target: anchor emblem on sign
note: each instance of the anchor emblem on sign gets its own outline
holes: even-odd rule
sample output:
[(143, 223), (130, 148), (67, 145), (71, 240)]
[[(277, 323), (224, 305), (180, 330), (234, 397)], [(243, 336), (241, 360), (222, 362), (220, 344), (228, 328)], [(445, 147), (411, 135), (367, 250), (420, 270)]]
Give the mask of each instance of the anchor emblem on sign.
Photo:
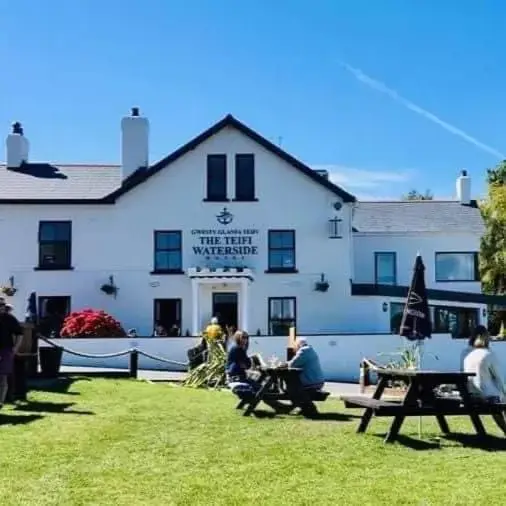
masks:
[(231, 223), (232, 222), (234, 217), (233, 214), (228, 211), (226, 207), (224, 207), (222, 211), (217, 215), (216, 216), (218, 222), (223, 225), (227, 225)]

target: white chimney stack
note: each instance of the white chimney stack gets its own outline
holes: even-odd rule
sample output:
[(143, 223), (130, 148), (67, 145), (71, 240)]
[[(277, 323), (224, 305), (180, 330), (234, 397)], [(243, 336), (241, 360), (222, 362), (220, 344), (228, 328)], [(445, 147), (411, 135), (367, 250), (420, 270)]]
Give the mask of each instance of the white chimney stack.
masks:
[(12, 133), (9, 134), (6, 140), (6, 148), (7, 168), (19, 168), (23, 163), (28, 162), (29, 143), (24, 135), (22, 126), (18, 121), (12, 125)]
[(134, 107), (131, 111), (131, 115), (126, 117), (122, 118), (121, 125), (122, 137), (121, 141), (122, 145), (122, 158), (121, 163), (122, 165), (123, 179), (127, 178), (131, 175), (138, 169), (142, 167), (148, 167), (149, 163), (149, 123), (148, 119), (139, 115), (139, 107)]
[(462, 170), (462, 171), (456, 182), (456, 188), (457, 198), (461, 204), (465, 205), (469, 205), (471, 202), (471, 180), (468, 175), (466, 170)]

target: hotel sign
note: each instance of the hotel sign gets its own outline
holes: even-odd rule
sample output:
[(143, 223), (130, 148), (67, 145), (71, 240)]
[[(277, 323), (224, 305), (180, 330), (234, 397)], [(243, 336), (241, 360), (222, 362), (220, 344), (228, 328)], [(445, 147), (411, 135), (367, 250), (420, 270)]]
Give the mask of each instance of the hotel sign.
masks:
[[(235, 228), (214, 228), (210, 229), (195, 229), (191, 230), (191, 234), (194, 241), (192, 248), (195, 255), (205, 257), (206, 260), (238, 260), (243, 259), (247, 256), (258, 254), (258, 247), (257, 242), (259, 234), (259, 229)], [(216, 217), (219, 224), (227, 226), (232, 223), (234, 216), (225, 208)]]
[(257, 229), (195, 229), (190, 232), (196, 241), (192, 248), (195, 255), (203, 256), (211, 258), (222, 257), (235, 259), (258, 254), (258, 247), (255, 240), (259, 233)]

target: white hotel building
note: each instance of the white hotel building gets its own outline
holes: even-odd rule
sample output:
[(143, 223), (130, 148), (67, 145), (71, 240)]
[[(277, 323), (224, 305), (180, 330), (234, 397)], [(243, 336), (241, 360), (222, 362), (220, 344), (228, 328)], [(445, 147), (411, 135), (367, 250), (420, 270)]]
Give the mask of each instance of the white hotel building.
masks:
[[(135, 107), (121, 122), (122, 148), (120, 165), (59, 165), (30, 161), (28, 142), (19, 123), (7, 137), (7, 163), (0, 166), (0, 234), (6, 242), (0, 252), (0, 284), (18, 289), (11, 300), (19, 317), (23, 315), (28, 294), (35, 290), (42, 314), (49, 308), (62, 312), (88, 307), (101, 308), (116, 316), (126, 328), (136, 328), (140, 335), (151, 335), (156, 320), (168, 327), (178, 325), (182, 335), (196, 335), (215, 313), (223, 323), (235, 324), (257, 335), (281, 334), (293, 323), (302, 334), (374, 333), (388, 332), (408, 289), (416, 253), (420, 251), (426, 266), (426, 277), (436, 333), (460, 333), (472, 322), (485, 322), (487, 305), (495, 299), (482, 295), (477, 275), (477, 253), (483, 226), (476, 202), (471, 199), (470, 179), (465, 174), (458, 177), (455, 201), (357, 202), (354, 196), (329, 181), (325, 173), (316, 172), (229, 115), (157, 163), (149, 163), (149, 123)], [(116, 296), (104, 293), (100, 287), (112, 283), (117, 289)]]

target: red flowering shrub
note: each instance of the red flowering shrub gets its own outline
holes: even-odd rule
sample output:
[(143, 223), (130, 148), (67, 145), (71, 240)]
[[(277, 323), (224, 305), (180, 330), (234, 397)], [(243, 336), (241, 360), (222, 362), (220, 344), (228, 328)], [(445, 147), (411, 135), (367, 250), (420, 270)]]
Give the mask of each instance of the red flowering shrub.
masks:
[(72, 313), (65, 318), (61, 332), (61, 337), (80, 337), (84, 336), (101, 337), (122, 337), (126, 336), (125, 331), (117, 320), (102, 310), (85, 309), (80, 311)]

